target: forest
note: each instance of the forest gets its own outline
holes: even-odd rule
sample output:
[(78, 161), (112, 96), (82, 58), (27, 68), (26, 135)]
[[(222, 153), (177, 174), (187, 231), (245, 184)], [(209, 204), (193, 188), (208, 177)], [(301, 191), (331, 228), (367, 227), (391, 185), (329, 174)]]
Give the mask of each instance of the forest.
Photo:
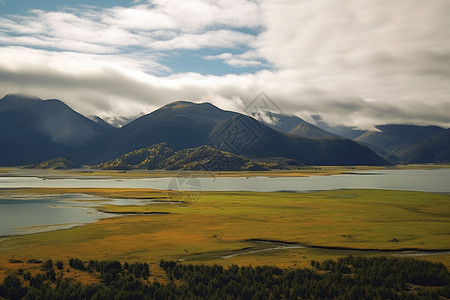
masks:
[[(131, 263), (115, 261), (84, 261), (72, 257), (66, 267), (60, 260), (55, 263), (50, 259), (41, 263), (40, 272), (33, 276), (27, 271), (21, 269), (5, 278), (0, 287), (0, 298), (13, 299), (230, 299), (441, 299), (450, 298), (450, 274), (443, 264), (410, 258), (362, 257), (349, 257), (319, 262), (311, 261), (311, 268), (295, 269), (286, 269), (270, 266), (241, 266), (233, 265), (227, 268), (219, 265), (194, 265), (161, 260), (159, 266), (166, 272), (167, 282), (161, 283), (151, 277), (148, 263)], [(65, 278), (65, 273), (70, 272), (70, 268), (95, 274), (101, 280), (97, 283), (84, 284), (72, 278)]]

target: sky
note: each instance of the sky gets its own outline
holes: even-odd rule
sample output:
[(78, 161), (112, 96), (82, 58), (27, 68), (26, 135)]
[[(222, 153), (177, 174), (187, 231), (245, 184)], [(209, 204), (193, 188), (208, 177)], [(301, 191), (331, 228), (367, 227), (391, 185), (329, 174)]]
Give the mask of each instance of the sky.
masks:
[(181, 100), (212, 103), (221, 108), (243, 112), (261, 92), (268, 96), (282, 113), (297, 115), (309, 121), (319, 114), (327, 123), (367, 128), (380, 124), (432, 124), (450, 127), (450, 0), (394, 0), (390, 1), (366, 0), (333, 1), (325, 0), (98, 0), (86, 1), (0, 0), (0, 97), (10, 93), (27, 93), (44, 99), (59, 98), (83, 115), (98, 115), (102, 117), (129, 116), (150, 112), (170, 102)]

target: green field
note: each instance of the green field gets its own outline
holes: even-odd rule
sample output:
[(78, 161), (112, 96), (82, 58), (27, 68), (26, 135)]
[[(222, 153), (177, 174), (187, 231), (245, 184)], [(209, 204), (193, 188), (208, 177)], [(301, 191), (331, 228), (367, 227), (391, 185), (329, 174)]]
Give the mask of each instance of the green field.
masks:
[[(120, 216), (69, 229), (20, 236), (0, 238), (0, 265), (6, 266), (11, 258), (26, 260), (34, 258), (41, 259), (49, 258), (66, 261), (73, 256), (84, 259), (114, 259), (124, 261), (146, 261), (155, 263), (162, 259), (211, 264), (215, 263), (227, 266), (232, 264), (245, 265), (276, 265), (281, 267), (308, 266), (312, 259), (321, 260), (349, 255), (375, 256), (380, 255), (413, 255), (433, 261), (441, 262), (450, 268), (450, 251), (438, 253), (411, 253), (381, 252), (376, 250), (415, 249), (450, 250), (450, 195), (416, 192), (377, 190), (345, 190), (305, 193), (203, 192), (200, 196), (192, 199), (189, 193), (168, 195), (162, 191), (138, 189), (15, 189), (1, 191), (5, 193), (55, 194), (72, 193), (85, 193), (114, 198), (154, 198), (160, 200), (183, 200), (183, 203), (168, 203), (164, 202), (143, 206), (101, 206), (100, 210), (118, 213), (133, 213), (138, 215)], [(310, 248), (311, 246), (345, 248), (337, 249)], [(0, 277), (8, 273), (8, 267), (0, 271)], [(264, 240), (279, 241), (275, 243), (264, 242)]]

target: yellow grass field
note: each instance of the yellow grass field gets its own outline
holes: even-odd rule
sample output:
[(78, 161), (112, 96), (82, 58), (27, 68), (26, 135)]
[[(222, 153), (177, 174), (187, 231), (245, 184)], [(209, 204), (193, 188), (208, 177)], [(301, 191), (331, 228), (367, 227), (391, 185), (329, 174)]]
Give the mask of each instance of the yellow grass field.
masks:
[[(450, 268), (450, 195), (417, 192), (376, 190), (343, 190), (305, 193), (203, 192), (199, 198), (191, 198), (189, 193), (168, 194), (164, 191), (141, 189), (12, 189), (0, 193), (44, 194), (84, 193), (113, 198), (153, 198), (159, 201), (181, 200), (185, 202), (163, 202), (142, 206), (100, 206), (100, 210), (122, 214), (111, 218), (69, 229), (19, 236), (0, 238), (0, 279), (10, 272), (11, 265), (7, 263), (11, 258), (24, 260), (33, 259), (49, 259), (67, 261), (71, 258), (149, 262), (154, 268), (160, 260), (177, 260), (195, 263), (231, 265), (277, 265), (281, 267), (307, 267), (312, 259), (321, 260), (349, 255), (411, 255), (437, 262), (441, 262)], [(376, 250), (391, 250), (407, 248), (449, 250), (441, 253), (419, 253), (381, 252)], [(345, 249), (332, 249), (310, 248), (309, 246), (340, 247)], [(297, 243), (284, 244), (279, 242)]]

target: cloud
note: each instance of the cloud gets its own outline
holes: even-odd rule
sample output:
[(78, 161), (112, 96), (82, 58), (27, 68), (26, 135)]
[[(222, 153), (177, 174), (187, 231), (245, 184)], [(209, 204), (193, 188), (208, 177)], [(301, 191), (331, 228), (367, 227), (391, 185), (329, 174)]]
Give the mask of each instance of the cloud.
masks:
[(257, 56), (255, 51), (248, 51), (241, 54), (234, 54), (227, 52), (217, 55), (208, 55), (203, 57), (204, 59), (211, 60), (220, 60), (229, 65), (233, 67), (237, 67), (241, 68), (242, 67), (246, 68), (251, 67), (258, 67), (265, 66), (265, 63), (261, 61), (261, 57)]
[[(44, 98), (61, 98), (79, 112), (88, 115), (96, 114), (102, 116), (130, 116), (142, 112), (149, 112), (167, 103), (178, 100), (201, 101), (209, 101), (225, 109), (241, 111), (257, 96), (260, 91), (265, 91), (284, 113), (296, 113), (306, 118), (311, 115), (320, 114), (329, 122), (337, 124), (357, 125), (387, 123), (402, 123), (406, 118), (410, 122), (425, 124), (431, 120), (437, 124), (446, 124), (450, 107), (448, 101), (429, 103), (411, 100), (407, 109), (400, 103), (371, 102), (348, 95), (337, 95), (324, 90), (314, 89), (298, 83), (298, 79), (302, 74), (291, 71), (260, 71), (254, 74), (215, 76), (192, 73), (175, 74), (168, 76), (157, 76), (136, 70), (140, 67), (127, 68), (128, 60), (113, 56), (106, 60), (100, 56), (75, 53), (55, 53), (51, 56), (45, 51), (22, 48), (11, 48), (8, 53), (0, 52), (0, 61), (10, 61), (0, 65), (0, 91), (11, 92), (26, 92)], [(59, 68), (60, 62), (65, 62), (66, 69)], [(33, 57), (33, 61), (26, 60), (25, 57)], [(281, 86), (286, 89), (280, 91)]]
[(261, 55), (280, 69), (295, 69), (303, 73), (302, 82), (318, 87), (343, 91), (352, 91), (357, 96), (368, 99), (386, 101), (386, 97), (408, 99), (422, 97), (429, 93), (422, 86), (427, 85), (444, 87), (443, 82), (448, 80), (448, 68), (443, 67), (449, 62), (450, 45), (444, 41), (450, 40), (449, 19), (444, 16), (443, 11), (448, 11), (450, 4), (444, 0), (433, 0), (425, 3), (418, 1), (396, 1), (380, 6), (378, 1), (371, 0), (357, 1), (348, 1), (344, 6), (340, 3), (320, 0), (314, 1), (287, 1), (290, 5), (281, 5), (267, 0), (262, 7), (266, 29), (259, 37), (255, 46)]
[[(348, 1), (344, 4), (322, 0), (312, 1), (283, 1), (283, 5), (274, 1), (263, 1), (261, 7), (264, 30), (253, 45), (259, 55), (280, 70), (292, 70), (300, 84), (324, 91), (338, 99), (349, 99), (344, 101), (331, 101), (327, 107), (320, 107), (321, 102), (327, 103), (325, 95), (310, 98), (324, 116), (331, 109), (347, 113), (340, 118), (342, 122), (360, 123), (371, 122), (423, 122), (428, 117), (430, 122), (436, 121), (449, 125), (449, 118), (445, 117), (438, 110), (448, 107), (450, 91), (449, 81), (449, 66), (450, 41), (450, 20), (445, 15), (444, 11), (449, 11), (450, 5), (446, 0), (418, 1), (394, 1), (380, 5), (376, 0)], [(348, 103), (354, 103), (353, 99), (361, 99), (360, 106), (354, 107)], [(396, 108), (392, 113), (382, 107)], [(421, 114), (423, 108), (427, 113)]]
[(177, 0), (153, 0), (143, 4), (128, 8), (120, 7), (116, 7), (110, 10), (104, 19), (107, 23), (117, 26), (129, 29), (148, 30), (156, 30), (161, 29), (182, 31), (183, 32), (201, 32), (213, 28), (258, 28), (261, 24), (258, 2), (249, 0), (218, 0), (214, 1), (206, 0), (193, 0), (189, 1)]
[(239, 31), (239, 28), (256, 28), (260, 25), (259, 14), (259, 7), (256, 2), (244, 0), (220, 1), (170, 1), (158, 0), (126, 8), (118, 7), (102, 9), (86, 6), (55, 12), (49, 12), (37, 9), (30, 10), (28, 15), (22, 16), (11, 16), (0, 18), (0, 43), (6, 45), (38, 47), (42, 49), (54, 49), (93, 53), (118, 53), (131, 47), (147, 50), (172, 50), (185, 49), (194, 50), (206, 47), (221, 48), (231, 48), (248, 44), (254, 41), (254, 35)]
[[(320, 115), (328, 123), (367, 127), (374, 124), (399, 123), (436, 124), (450, 127), (450, 87), (449, 83), (450, 45), (450, 19), (447, 15), (450, 5), (447, 0), (397, 0), (381, 4), (375, 0), (354, 0), (343, 3), (324, 0), (186, 1), (155, 0), (151, 1), (135, 1), (131, 7), (117, 7), (102, 9), (88, 7), (56, 12), (34, 10), (25, 16), (4, 17), (0, 19), (0, 43), (4, 45), (0, 50), (0, 92), (26, 92), (45, 98), (60, 98), (82, 113), (108, 116), (121, 115), (134, 115), (142, 111), (148, 112), (166, 103), (177, 100), (210, 101), (223, 108), (241, 110), (263, 90), (286, 113), (296, 114), (311, 121), (313, 115)], [(161, 63), (161, 58), (170, 59), (174, 52), (182, 57), (183, 48), (204, 59), (223, 63), (235, 68), (254, 68), (253, 73), (229, 74), (221, 76), (203, 75), (193, 72), (175, 74)]]
[(93, 53), (108, 53), (119, 52), (120, 47), (138, 46), (147, 43), (148, 39), (137, 34), (117, 28), (111, 27), (88, 18), (81, 13), (55, 12), (47, 12), (40, 10), (32, 10), (30, 16), (15, 16), (10, 19), (0, 18), (0, 25), (0, 43), (4, 44), (37, 47), (44, 49), (54, 49)]
[(168, 40), (158, 40), (149, 42), (148, 47), (151, 48), (161, 50), (175, 50), (179, 49), (196, 50), (203, 48), (233, 48), (248, 44), (254, 40), (254, 36), (252, 35), (230, 30), (216, 30), (198, 34), (192, 34), (184, 33)]

